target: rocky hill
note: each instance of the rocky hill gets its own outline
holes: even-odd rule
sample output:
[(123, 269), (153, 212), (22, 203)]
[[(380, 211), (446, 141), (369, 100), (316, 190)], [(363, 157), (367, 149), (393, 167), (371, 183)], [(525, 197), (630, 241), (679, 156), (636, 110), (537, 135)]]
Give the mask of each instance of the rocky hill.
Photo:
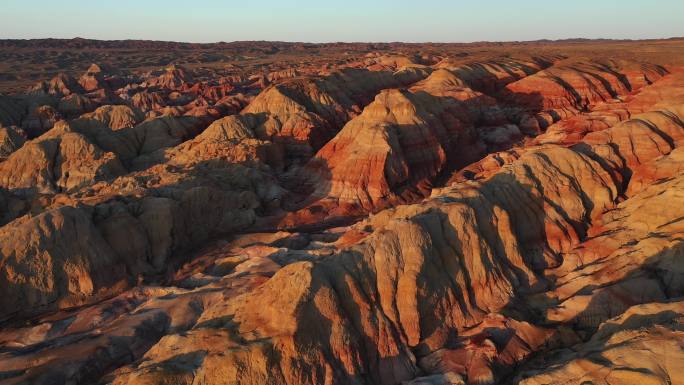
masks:
[[(683, 384), (684, 372), (684, 46), (681, 41), (574, 41), (495, 44), (317, 44), (257, 42), (204, 44), (77, 40), (0, 41), (0, 67), (14, 60), (41, 59), (44, 45), (65, 51), (63, 69), (16, 91), (28, 79), (22, 71), (11, 72), (0, 99), (0, 384), (288, 384), (430, 385), (485, 384)], [(86, 58), (103, 58), (121, 50), (131, 51), (113, 61), (74, 64), (69, 58), (80, 49)], [(176, 62), (154, 62), (168, 55)]]

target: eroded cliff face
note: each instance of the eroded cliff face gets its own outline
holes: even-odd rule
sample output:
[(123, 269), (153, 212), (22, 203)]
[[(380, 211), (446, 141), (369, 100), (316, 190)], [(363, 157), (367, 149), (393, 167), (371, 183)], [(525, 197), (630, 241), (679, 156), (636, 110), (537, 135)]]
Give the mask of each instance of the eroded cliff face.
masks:
[(442, 100), (427, 94), (418, 94), (397, 90), (388, 90), (380, 93), (373, 102), (364, 109), (363, 113), (349, 122), (338, 135), (318, 152), (304, 172), (313, 174), (309, 183), (315, 186), (311, 199), (324, 199), (334, 206), (357, 206), (364, 210), (376, 210), (401, 201), (401, 195), (419, 195), (421, 185), (427, 184), (448, 166), (449, 161), (458, 162), (447, 155), (460, 145), (465, 149), (472, 145), (471, 154), (463, 154), (463, 158), (476, 159), (481, 151), (471, 119), (460, 105), (450, 100)]
[(292, 68), (250, 78), (238, 76), (207, 81), (204, 73), (176, 66), (133, 76), (96, 64), (78, 79), (63, 74), (35, 86), (24, 96), (0, 98), (0, 353), (0, 382), (10, 384), (419, 384), (676, 383), (681, 376), (684, 270), (682, 263), (684, 92), (681, 67), (638, 61), (596, 60), (551, 54), (542, 56), (501, 57), (480, 61), (424, 56), (373, 56), (311, 73)]

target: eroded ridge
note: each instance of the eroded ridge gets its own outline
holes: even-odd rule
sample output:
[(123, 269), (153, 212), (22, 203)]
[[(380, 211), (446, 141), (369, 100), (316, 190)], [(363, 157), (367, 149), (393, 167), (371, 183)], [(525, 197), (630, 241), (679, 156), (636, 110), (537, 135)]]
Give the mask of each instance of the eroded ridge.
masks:
[(0, 384), (502, 384), (586, 384), (677, 383), (682, 376), (684, 268), (682, 263), (684, 203), (684, 62), (646, 52), (642, 58), (616, 58), (579, 43), (567, 46), (472, 49), (445, 46), (414, 53), (412, 46), (349, 47), (342, 60), (333, 45), (321, 48), (323, 64), (270, 59), (218, 69), (174, 64), (155, 70), (130, 71), (95, 63), (82, 74), (60, 73), (19, 93), (0, 98)]

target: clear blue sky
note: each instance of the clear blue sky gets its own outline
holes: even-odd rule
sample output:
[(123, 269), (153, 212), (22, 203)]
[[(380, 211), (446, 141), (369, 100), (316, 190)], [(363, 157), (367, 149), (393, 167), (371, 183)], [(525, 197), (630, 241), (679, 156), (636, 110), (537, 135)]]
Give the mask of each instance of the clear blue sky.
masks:
[(307, 41), (313, 42), (348, 41), (466, 42), (486, 40), (497, 41), (571, 38), (575, 37), (598, 38), (658, 38), (684, 35), (684, 0), (421, 0), (341, 0), (337, 1), (213, 0), (0, 0), (0, 38), (66, 38), (79, 37), (101, 39), (148, 39), (199, 42), (254, 40)]

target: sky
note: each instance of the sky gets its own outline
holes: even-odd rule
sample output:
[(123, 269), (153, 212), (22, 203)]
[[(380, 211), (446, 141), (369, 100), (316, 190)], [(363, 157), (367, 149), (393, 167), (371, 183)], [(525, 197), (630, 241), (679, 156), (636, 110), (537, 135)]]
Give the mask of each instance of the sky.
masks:
[(621, 38), (636, 39), (684, 36), (684, 0), (453, 0), (342, 0), (336, 1), (216, 0), (0, 0), (0, 38), (44, 38), (143, 39), (190, 42), (206, 42), (252, 40), (267, 40), (313, 42), (386, 42), (391, 41), (422, 42), (518, 41), (523, 40), (579, 38)]

